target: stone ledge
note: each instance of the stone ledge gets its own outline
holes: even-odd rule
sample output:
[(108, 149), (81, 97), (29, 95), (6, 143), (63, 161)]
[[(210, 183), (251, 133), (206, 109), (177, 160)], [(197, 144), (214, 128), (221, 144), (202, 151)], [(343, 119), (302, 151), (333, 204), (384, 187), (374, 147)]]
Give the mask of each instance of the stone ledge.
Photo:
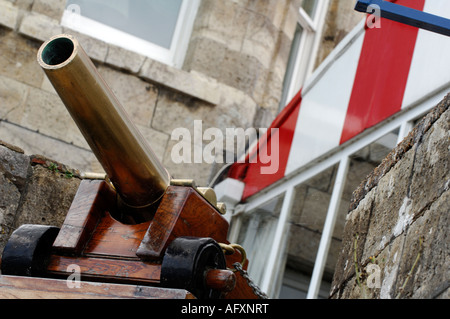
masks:
[(0, 25), (4, 26), (13, 30), (16, 26), (19, 15), (19, 9), (12, 4), (12, 3), (8, 1), (0, 0)]
[(397, 162), (402, 159), (406, 152), (408, 152), (416, 143), (420, 142), (424, 134), (428, 131), (435, 121), (439, 119), (442, 114), (450, 107), (450, 93), (445, 96), (443, 100), (430, 111), (412, 130), (396, 147), (385, 157), (381, 163), (360, 185), (357, 189), (353, 192), (349, 210), (350, 211), (354, 210), (369, 191), (376, 186), (382, 177), (386, 175)]
[(42, 42), (47, 40), (54, 35), (62, 33), (62, 28), (59, 24), (58, 21), (49, 17), (48, 16), (33, 12), (32, 12), (24, 16), (19, 28), (19, 33), (25, 36), (42, 41)]
[(54, 172), (57, 172), (67, 177), (68, 178), (76, 177), (77, 178), (81, 178), (81, 174), (79, 170), (77, 169), (72, 168), (66, 165), (53, 160), (41, 155), (31, 155), (30, 158), (30, 162), (31, 166), (34, 166), (39, 165), (50, 170)]
[(189, 72), (169, 66), (157, 61), (147, 58), (144, 62), (138, 74), (141, 78), (164, 85), (164, 86), (187, 95), (194, 97), (213, 105), (217, 105), (220, 100), (220, 91), (217, 81), (202, 74), (194, 71)]
[(18, 147), (8, 143), (2, 140), (0, 140), (0, 146), (3, 146), (17, 153), (24, 154), (25, 154), (24, 150)]

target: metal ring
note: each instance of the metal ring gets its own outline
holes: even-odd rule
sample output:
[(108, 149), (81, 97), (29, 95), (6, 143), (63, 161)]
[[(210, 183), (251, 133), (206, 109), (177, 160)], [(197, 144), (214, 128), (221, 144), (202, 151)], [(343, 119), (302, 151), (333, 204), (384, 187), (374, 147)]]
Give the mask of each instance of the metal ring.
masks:
[(222, 243), (219, 243), (219, 244), (223, 251), (225, 255), (231, 255), (235, 252), (234, 248), (230, 245)]
[[(235, 253), (237, 249), (241, 253), (242, 257), (242, 259), (240, 263), (243, 267), (245, 265), (243, 264), (247, 261), (247, 257), (245, 249), (240, 245), (236, 244), (229, 244), (219, 243), (219, 244), (223, 251), (225, 255), (231, 255)], [(234, 272), (238, 271), (235, 269), (229, 269), (232, 270)]]
[(247, 259), (246, 251), (245, 250), (241, 245), (235, 244), (231, 244), (230, 246), (234, 249), (236, 249), (241, 253), (242, 257), (242, 261), (239, 263), (243, 266)]

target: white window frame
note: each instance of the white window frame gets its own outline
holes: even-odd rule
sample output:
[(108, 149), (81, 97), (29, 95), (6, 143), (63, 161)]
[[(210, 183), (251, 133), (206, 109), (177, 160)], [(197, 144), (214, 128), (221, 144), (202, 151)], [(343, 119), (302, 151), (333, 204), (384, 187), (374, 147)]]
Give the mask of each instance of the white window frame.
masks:
[(196, 15), (201, 0), (183, 0), (180, 9), (179, 15), (171, 42), (170, 49), (165, 48), (99, 22), (83, 16), (79, 12), (66, 9), (62, 15), (61, 25), (76, 31), (111, 44), (124, 48), (177, 68), (181, 68), (184, 61)]
[(303, 85), (307, 77), (311, 75), (313, 71), (319, 46), (321, 42), (321, 36), (327, 11), (329, 3), (329, 0), (318, 0), (317, 6), (315, 10), (313, 19), (305, 12), (305, 10), (300, 6), (297, 18), (297, 22), (303, 30), (302, 32), (296, 57), (290, 57), (295, 59), (293, 66), (293, 71), (288, 83), (288, 87), (284, 88), (287, 92), (284, 99), (281, 101), (281, 107), (284, 107), (295, 95)]

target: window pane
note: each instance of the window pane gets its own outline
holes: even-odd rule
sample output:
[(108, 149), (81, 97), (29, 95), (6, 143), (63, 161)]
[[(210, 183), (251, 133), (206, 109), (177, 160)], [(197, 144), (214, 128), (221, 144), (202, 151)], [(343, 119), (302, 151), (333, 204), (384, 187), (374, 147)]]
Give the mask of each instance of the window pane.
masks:
[[(295, 199), (292, 208), (290, 221), (291, 223), (288, 251), (287, 267), (302, 272), (307, 276), (311, 276), (316, 258), (318, 248), (334, 185), (334, 180), (337, 170), (338, 165), (334, 165), (301, 184), (295, 187)], [(330, 264), (326, 264), (326, 272), (332, 272)], [(331, 246), (335, 245), (332, 241)], [(342, 207), (344, 211), (346, 207)]]
[(302, 7), (305, 11), (311, 18), (312, 19), (314, 19), (314, 15), (316, 10), (318, 0), (303, 0), (302, 5)]
[(171, 44), (181, 6), (182, 0), (67, 0), (67, 6), (74, 5), (78, 5), (82, 16), (89, 18), (158, 45), (169, 49)]
[(302, 27), (297, 23), (296, 29), (292, 43), (287, 66), (286, 69), (283, 84), (283, 88), (282, 95), (280, 100), (279, 111), (280, 111), (286, 106), (289, 101), (290, 96), (288, 96), (292, 84), (295, 65), (298, 57), (301, 38), (303, 31)]
[(248, 271), (250, 276), (255, 283), (260, 284), (265, 270), (265, 264), (269, 256), (273, 241), (278, 220), (283, 202), (284, 194), (270, 200), (261, 206), (242, 216), (242, 224), (237, 242), (245, 248), (249, 262), (249, 266)]

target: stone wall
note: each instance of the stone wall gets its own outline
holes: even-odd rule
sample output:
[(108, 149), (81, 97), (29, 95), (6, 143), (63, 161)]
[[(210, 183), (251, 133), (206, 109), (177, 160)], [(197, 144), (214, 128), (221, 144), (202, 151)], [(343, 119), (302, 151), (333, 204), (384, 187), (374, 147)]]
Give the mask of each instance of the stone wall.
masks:
[(81, 181), (79, 171), (41, 156), (34, 155), (28, 156), (19, 148), (6, 143), (0, 140), (0, 251), (1, 253), (11, 233), (22, 224), (36, 224), (61, 226)]
[(417, 124), (413, 130), (383, 161), (354, 192), (345, 227), (342, 248), (337, 264), (331, 291), (331, 298), (450, 298), (450, 268), (449, 227), (450, 195), (449, 191), (450, 181), (449, 153), (450, 147), (450, 93), (436, 107)]
[(359, 12), (355, 11), (354, 8), (356, 1), (352, 0), (330, 0), (328, 12), (325, 21), (323, 32), (321, 36), (321, 44), (319, 48), (316, 60), (316, 66), (320, 65), (320, 64), (336, 46), (359, 22), (365, 18), (365, 16)]

